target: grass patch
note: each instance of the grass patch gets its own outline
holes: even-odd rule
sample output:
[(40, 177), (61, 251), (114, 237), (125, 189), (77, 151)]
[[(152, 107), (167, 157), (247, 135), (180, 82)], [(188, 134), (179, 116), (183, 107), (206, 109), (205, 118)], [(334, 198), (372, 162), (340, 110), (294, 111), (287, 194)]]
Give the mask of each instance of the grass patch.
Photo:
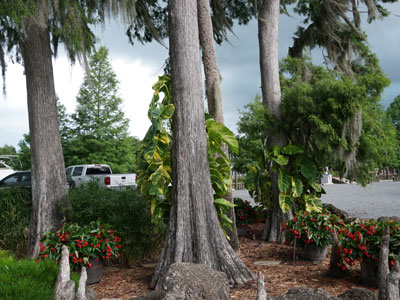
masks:
[[(58, 265), (54, 262), (50, 260), (38, 263), (36, 261), (24, 259), (16, 260), (6, 251), (0, 250), (0, 300), (52, 300), (54, 297), (54, 287), (58, 272)], [(77, 286), (79, 275), (74, 273), (70, 273)]]

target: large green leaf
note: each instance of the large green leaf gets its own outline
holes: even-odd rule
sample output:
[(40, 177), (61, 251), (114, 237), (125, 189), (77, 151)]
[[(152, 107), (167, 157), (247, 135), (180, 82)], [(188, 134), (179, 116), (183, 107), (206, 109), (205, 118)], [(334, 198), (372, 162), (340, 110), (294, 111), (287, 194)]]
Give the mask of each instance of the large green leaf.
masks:
[(321, 211), (322, 209), (322, 204), (321, 199), (314, 194), (304, 195), (305, 206), (307, 211)]
[(279, 204), (283, 213), (287, 213), (290, 209), (291, 208), (293, 199), (290, 194), (282, 192), (282, 193), (279, 194)]
[(314, 181), (309, 181), (309, 183), (314, 190), (319, 193), (322, 192), (322, 188), (319, 184)]
[(271, 157), (271, 159), (275, 161), (275, 162), (281, 166), (283, 166), (287, 165), (289, 160), (288, 157), (284, 156), (280, 154), (276, 157)]
[(168, 119), (172, 118), (173, 115), (175, 110), (175, 106), (172, 104), (168, 104), (170, 105), (166, 105), (162, 111), (160, 115), (161, 118), (164, 119)]
[(284, 146), (281, 151), (282, 153), (290, 155), (301, 153), (305, 152), (303, 151), (305, 150), (301, 147), (297, 145), (294, 145), (291, 144)]
[(312, 180), (316, 178), (317, 176), (317, 169), (314, 163), (311, 159), (307, 157), (303, 157), (299, 162), (301, 173), (304, 177), (310, 180)]
[(218, 122), (213, 119), (208, 119), (207, 121), (206, 119), (206, 124), (207, 132), (210, 139), (220, 143), (222, 141), (226, 143), (230, 150), (234, 152), (236, 154), (238, 154), (239, 149), (238, 142), (234, 134), (224, 125)]
[(280, 168), (279, 176), (278, 181), (278, 186), (280, 191), (282, 192), (287, 191), (290, 187), (291, 183), (291, 179), (290, 175), (286, 169), (282, 168)]
[(292, 196), (296, 198), (300, 197), (302, 195), (303, 191), (303, 184), (300, 178), (291, 178), (292, 186)]
[(223, 198), (218, 198), (214, 200), (215, 205), (216, 204), (219, 204), (225, 206), (231, 207), (235, 207), (236, 205), (230, 202)]
[(281, 150), (281, 147), (276, 145), (277, 146), (273, 146), (272, 148), (272, 152), (275, 157), (276, 157), (280, 154)]

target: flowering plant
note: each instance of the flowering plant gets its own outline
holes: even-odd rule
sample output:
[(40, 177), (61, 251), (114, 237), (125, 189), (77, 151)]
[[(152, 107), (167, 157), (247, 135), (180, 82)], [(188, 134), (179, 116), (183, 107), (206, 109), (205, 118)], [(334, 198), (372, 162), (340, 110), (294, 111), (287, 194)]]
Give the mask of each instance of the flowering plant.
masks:
[(121, 247), (121, 239), (108, 224), (104, 224), (99, 220), (90, 223), (90, 226), (80, 226), (77, 224), (71, 224), (63, 223), (60, 229), (56, 232), (49, 232), (45, 234), (40, 243), (40, 249), (39, 258), (44, 259), (49, 258), (54, 259), (58, 262), (61, 258), (61, 249), (62, 245), (67, 245), (70, 255), (70, 262), (75, 266), (88, 266), (90, 269), (92, 260), (98, 261), (102, 259), (118, 258), (120, 255), (119, 251)]
[(293, 242), (296, 237), (297, 243), (301, 246), (308, 244), (312, 244), (319, 248), (326, 247), (332, 243), (332, 235), (334, 228), (338, 228), (343, 222), (339, 217), (326, 210), (318, 211), (314, 210), (310, 212), (306, 211), (301, 211), (297, 212), (294, 218), (282, 224), (282, 231), (286, 231), (286, 238), (288, 242)]
[(258, 222), (263, 222), (262, 206), (259, 205), (252, 207), (249, 201), (245, 201), (240, 198), (234, 198), (235, 209), (236, 223), (239, 226), (245, 226), (249, 224), (257, 223)]
[(387, 225), (389, 228), (390, 237), (389, 244), (389, 256), (390, 266), (394, 266), (394, 261), (400, 260), (400, 225), (396, 222), (391, 220), (377, 221), (372, 219), (368, 220), (357, 220), (350, 224), (346, 225), (343, 229), (339, 231), (338, 237), (339, 241), (338, 247), (338, 251), (342, 259), (342, 261), (339, 266), (344, 270), (346, 269), (346, 265), (352, 265), (357, 261), (369, 260), (378, 261), (379, 259), (380, 246), (384, 229)]

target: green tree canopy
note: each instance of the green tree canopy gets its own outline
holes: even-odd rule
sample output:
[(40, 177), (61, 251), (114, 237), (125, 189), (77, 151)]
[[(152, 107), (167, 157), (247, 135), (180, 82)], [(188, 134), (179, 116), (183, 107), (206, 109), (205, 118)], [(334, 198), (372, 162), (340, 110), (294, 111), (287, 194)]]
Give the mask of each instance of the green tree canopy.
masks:
[(77, 98), (77, 107), (75, 113), (71, 115), (71, 120), (66, 116), (65, 110), (59, 105), (60, 130), (63, 138), (64, 150), (66, 165), (77, 164), (100, 163), (106, 163), (110, 165), (115, 172), (126, 172), (134, 170), (135, 160), (133, 152), (138, 140), (128, 136), (128, 131), (129, 121), (124, 115), (121, 107), (122, 101), (118, 93), (118, 81), (110, 63), (108, 60), (108, 51), (105, 47), (101, 47), (90, 58), (90, 72), (85, 77)]
[[(320, 66), (316, 66), (307, 60), (288, 58), (281, 62), (283, 106), (283, 121), (281, 125), (289, 140), (304, 147), (309, 155), (313, 156), (320, 168), (328, 166), (345, 172), (344, 158), (346, 153), (350, 151), (352, 147), (356, 147), (356, 163), (353, 174), (363, 183), (369, 179), (362, 175), (368, 174), (373, 168), (396, 164), (396, 142), (392, 124), (388, 123), (388, 119), (380, 104), (381, 94), (389, 82), (377, 65), (377, 61), (374, 55), (370, 55), (367, 62), (354, 67), (358, 74), (352, 77), (347, 76)], [(245, 110), (240, 112), (240, 117), (238, 125), (240, 148), (240, 160), (234, 159), (234, 169), (243, 170), (243, 161), (256, 160), (255, 149), (260, 149), (262, 140), (268, 138), (266, 128), (273, 128), (276, 124), (258, 97), (251, 104), (247, 105)], [(363, 122), (359, 124), (361, 133), (360, 141), (354, 144), (351, 140), (351, 130), (353, 115), (361, 109)]]
[(10, 145), (5, 144), (4, 146), (0, 147), (0, 155), (15, 155), (17, 154), (16, 151), (15, 147)]
[[(400, 133), (400, 95), (398, 95), (390, 104), (389, 109), (388, 107), (387, 111), (391, 118), (394, 126), (395, 126), (398, 132)], [(400, 139), (400, 134), (399, 137)]]

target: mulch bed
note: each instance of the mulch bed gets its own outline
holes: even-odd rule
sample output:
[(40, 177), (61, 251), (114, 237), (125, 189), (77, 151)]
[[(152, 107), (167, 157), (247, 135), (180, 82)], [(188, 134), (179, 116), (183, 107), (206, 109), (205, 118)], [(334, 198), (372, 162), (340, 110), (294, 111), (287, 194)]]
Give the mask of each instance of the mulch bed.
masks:
[[(298, 255), (296, 265), (293, 265), (293, 247), (285, 245), (275, 244), (253, 239), (249, 237), (240, 237), (240, 250), (238, 255), (255, 274), (261, 271), (264, 275), (266, 288), (269, 296), (276, 297), (286, 293), (290, 288), (298, 286), (306, 286), (312, 289), (322, 288), (328, 292), (333, 296), (338, 295), (353, 287), (366, 287), (361, 280), (359, 266), (351, 267), (349, 276), (340, 279), (328, 277), (327, 272), (329, 265), (329, 253), (328, 258), (323, 261), (314, 263), (302, 260)], [(105, 298), (120, 298), (124, 300), (130, 299), (150, 291), (148, 287), (156, 261), (157, 260), (143, 261), (131, 268), (125, 268), (111, 267), (107, 268), (100, 283), (91, 286), (96, 292), (99, 300)], [(245, 285), (235, 287), (230, 293), (230, 299), (251, 300), (256, 300), (257, 282), (252, 282)], [(377, 290), (370, 288), (372, 291), (377, 292)]]

